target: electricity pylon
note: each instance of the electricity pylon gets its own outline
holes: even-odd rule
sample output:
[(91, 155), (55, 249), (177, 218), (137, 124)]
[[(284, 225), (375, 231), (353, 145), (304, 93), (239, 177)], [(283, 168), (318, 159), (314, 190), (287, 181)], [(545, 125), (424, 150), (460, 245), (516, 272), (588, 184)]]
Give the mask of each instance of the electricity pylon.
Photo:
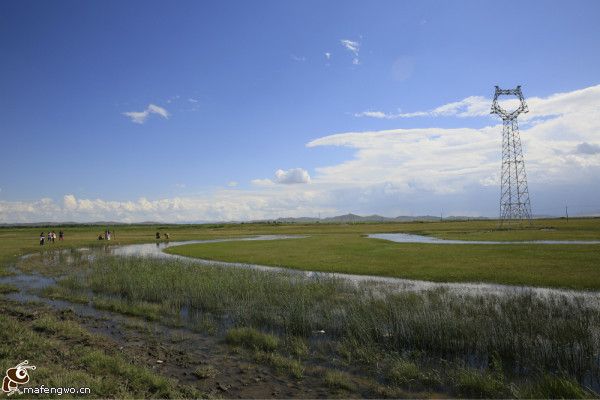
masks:
[[(502, 154), (500, 207), (500, 226), (516, 221), (521, 222), (525, 220), (531, 224), (532, 215), (525, 166), (517, 119), (520, 114), (529, 112), (519, 85), (514, 89), (501, 89), (495, 85), (495, 94), (490, 113), (499, 115), (503, 121)], [(518, 107), (513, 111), (509, 112), (503, 109), (498, 103), (499, 96), (516, 96), (520, 102)]]

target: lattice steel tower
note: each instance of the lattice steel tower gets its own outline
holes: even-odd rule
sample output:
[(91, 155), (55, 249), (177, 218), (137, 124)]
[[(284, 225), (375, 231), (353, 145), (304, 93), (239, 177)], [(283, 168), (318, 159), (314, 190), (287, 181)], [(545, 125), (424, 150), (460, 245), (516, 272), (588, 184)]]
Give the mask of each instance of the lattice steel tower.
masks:
[[(514, 221), (521, 221), (525, 220), (531, 224), (532, 215), (525, 166), (517, 120), (519, 114), (529, 112), (519, 85), (514, 89), (501, 89), (495, 85), (495, 93), (491, 113), (499, 115), (503, 121), (502, 155), (500, 209), (500, 227), (505, 223), (509, 224)], [(519, 101), (519, 106), (513, 111), (509, 112), (505, 110), (497, 103), (500, 96), (516, 96)]]

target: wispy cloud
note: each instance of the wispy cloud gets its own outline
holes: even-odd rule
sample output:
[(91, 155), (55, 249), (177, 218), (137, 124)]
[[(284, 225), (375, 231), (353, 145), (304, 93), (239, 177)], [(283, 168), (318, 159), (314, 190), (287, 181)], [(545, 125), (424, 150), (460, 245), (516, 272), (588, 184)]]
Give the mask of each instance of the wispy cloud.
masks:
[[(481, 128), (420, 128), (338, 133), (320, 137), (308, 143), (307, 147), (336, 146), (349, 148), (353, 154), (344, 160), (319, 167), (310, 176), (302, 167), (276, 171), (271, 179), (257, 179), (251, 189), (232, 187), (210, 191), (197, 196), (117, 201), (76, 197), (70, 193), (58, 201), (46, 198), (32, 201), (0, 201), (0, 222), (69, 221), (117, 220), (126, 222), (150, 220), (165, 221), (182, 221), (275, 218), (280, 216), (333, 215), (351, 211), (364, 214), (405, 215), (425, 214), (444, 206), (445, 213), (494, 216), (497, 211), (498, 179), (501, 157), (501, 120), (487, 125)], [(541, 204), (564, 204), (565, 196), (576, 199), (586, 212), (600, 209), (600, 143), (597, 136), (600, 131), (600, 85), (550, 96), (527, 98), (531, 113), (524, 115), (537, 123), (522, 124), (521, 132), (534, 213), (545, 213)], [(452, 105), (441, 109), (456, 115), (467, 112), (468, 107)], [(488, 98), (486, 110), (492, 102)]]
[(332, 56), (333, 55), (329, 52), (325, 52), (324, 54), (327, 60), (330, 60)]
[(485, 116), (490, 114), (490, 108), (491, 100), (481, 96), (471, 96), (462, 100), (456, 102), (452, 102), (435, 108), (430, 110), (404, 113), (400, 112), (396, 113), (388, 113), (381, 111), (369, 110), (353, 114), (357, 117), (366, 117), (382, 119), (393, 119), (419, 117), (432, 117), (447, 116), (470, 117)]
[(352, 62), (354, 65), (358, 65), (360, 62), (359, 56), (360, 48), (361, 44), (357, 41), (354, 41), (346, 39), (341, 39), (343, 40), (340, 40), (341, 45), (349, 51), (354, 55)]
[(293, 61), (301, 62), (305, 62), (306, 61), (306, 57), (302, 56), (298, 56), (294, 54), (291, 54), (290, 57)]
[(153, 104), (149, 104), (145, 110), (138, 112), (134, 111), (130, 112), (125, 112), (122, 114), (130, 118), (133, 123), (143, 124), (151, 114), (156, 114), (166, 119), (168, 119), (170, 115), (167, 110), (159, 106)]

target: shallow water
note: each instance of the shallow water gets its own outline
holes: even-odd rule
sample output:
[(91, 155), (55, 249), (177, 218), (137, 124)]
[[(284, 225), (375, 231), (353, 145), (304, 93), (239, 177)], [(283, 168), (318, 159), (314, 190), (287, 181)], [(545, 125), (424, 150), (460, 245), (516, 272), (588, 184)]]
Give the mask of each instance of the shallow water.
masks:
[[(283, 267), (244, 263), (219, 261), (187, 257), (179, 255), (166, 253), (162, 250), (170, 247), (189, 244), (240, 241), (271, 240), (290, 240), (307, 237), (299, 235), (262, 235), (251, 237), (204, 240), (162, 242), (116, 246), (106, 246), (98, 248), (83, 248), (78, 250), (86, 253), (88, 257), (95, 257), (99, 252), (106, 255), (148, 257), (164, 259), (176, 259), (203, 266), (213, 266), (229, 268), (241, 268), (276, 273), (283, 273), (313, 279), (333, 278), (346, 280), (358, 286), (375, 286), (382, 292), (397, 291), (421, 292), (431, 290), (447, 290), (455, 294), (469, 296), (509, 295), (532, 294), (541, 297), (550, 297), (554, 295), (565, 296), (574, 299), (581, 299), (587, 304), (600, 309), (600, 291), (580, 291), (551, 288), (480, 283), (436, 282), (370, 275), (359, 275), (339, 273), (297, 270)], [(489, 244), (500, 243), (504, 244), (510, 242), (481, 242), (453, 241), (408, 234), (373, 234), (368, 237), (383, 238), (389, 236), (404, 240), (404, 243), (482, 243)], [(38, 289), (53, 283), (53, 279), (37, 277), (32, 280), (31, 276), (19, 275), (10, 277), (0, 278), (0, 283), (11, 283), (20, 288)]]
[(526, 293), (530, 293), (540, 296), (562, 295), (581, 298), (587, 303), (600, 308), (600, 292), (588, 291), (578, 291), (561, 289), (525, 286), (518, 286), (483, 283), (457, 283), (425, 281), (370, 275), (360, 275), (297, 270), (282, 267), (234, 262), (228, 262), (194, 258), (165, 253), (163, 250), (169, 247), (188, 244), (201, 243), (211, 243), (244, 240), (273, 240), (302, 238), (307, 236), (289, 235), (266, 235), (246, 238), (184, 241), (172, 242), (161, 242), (154, 244), (142, 244), (118, 246), (107, 246), (107, 253), (120, 256), (141, 256), (184, 260), (198, 265), (242, 268), (270, 272), (297, 274), (313, 279), (326, 278), (337, 278), (347, 280), (359, 285), (378, 284), (383, 290), (419, 292), (436, 289), (448, 290), (457, 294), (474, 296), (501, 295), (516, 295)]
[(585, 244), (600, 244), (600, 240), (544, 240), (522, 241), (480, 241), (443, 239), (434, 237), (403, 233), (379, 233), (377, 234), (369, 234), (368, 238), (381, 239), (401, 243), (415, 243), (438, 244), (472, 244), (495, 245), (518, 244), (542, 244), (546, 245)]
[[(549, 301), (556, 301), (555, 294), (565, 301), (588, 305), (600, 311), (600, 292), (583, 292), (554, 289), (474, 283), (441, 283), (375, 276), (367, 276), (292, 270), (285, 268), (239, 263), (231, 263), (198, 259), (163, 253), (164, 248), (180, 245), (196, 243), (209, 243), (240, 240), (269, 240), (301, 238), (305, 236), (283, 236), (271, 235), (247, 238), (197, 241), (181, 241), (119, 246), (108, 246), (74, 250), (83, 257), (102, 257), (103, 255), (156, 257), (162, 259), (178, 259), (200, 266), (215, 266), (251, 269), (285, 274), (291, 278), (297, 277), (311, 279), (328, 278), (332, 277), (347, 280), (358, 285), (364, 285), (384, 295), (390, 291), (409, 291), (418, 292), (438, 289), (447, 290), (449, 294), (457, 295), (463, 298), (474, 296), (516, 296), (524, 294), (545, 298)], [(39, 290), (54, 284), (56, 279), (35, 274), (33, 275), (17, 275), (0, 278), (0, 283), (14, 284), (22, 291), (6, 295), (10, 299), (23, 302), (42, 302), (60, 310), (72, 309), (77, 315), (101, 319), (125, 321), (130, 318), (116, 313), (96, 309), (92, 303), (84, 304), (71, 303), (67, 301), (47, 299), (39, 295)], [(180, 314), (182, 320), (194, 320), (200, 318), (201, 314), (196, 315), (196, 311), (183, 307)], [(585, 378), (584, 382), (597, 391), (600, 387), (595, 376)], [(78, 257), (63, 257), (67, 264), (78, 262)], [(479, 366), (481, 360), (473, 358), (468, 364), (475, 367)], [(44, 254), (44, 260), (54, 262), (51, 254)], [(165, 268), (169, 268), (169, 263), (165, 263)]]

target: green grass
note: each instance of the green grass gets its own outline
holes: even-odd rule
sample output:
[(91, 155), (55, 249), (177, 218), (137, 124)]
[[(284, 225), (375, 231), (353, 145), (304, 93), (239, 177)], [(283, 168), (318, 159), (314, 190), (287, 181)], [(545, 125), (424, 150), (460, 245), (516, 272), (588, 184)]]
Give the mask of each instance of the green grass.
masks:
[(326, 385), (333, 389), (338, 390), (344, 390), (351, 391), (355, 389), (355, 386), (348, 374), (338, 371), (326, 371), (323, 378)]
[(208, 379), (215, 378), (218, 374), (218, 372), (213, 366), (209, 365), (205, 365), (203, 366), (197, 367), (194, 371), (194, 375), (200, 379)]
[(6, 294), (14, 292), (18, 292), (19, 290), (17, 287), (11, 284), (0, 284), (0, 294)]
[[(581, 376), (598, 375), (600, 319), (597, 310), (578, 298), (559, 296), (538, 297), (528, 292), (520, 295), (471, 297), (440, 290), (412, 293), (377, 292), (334, 279), (306, 280), (295, 275), (199, 266), (186, 262), (100, 256), (90, 262), (74, 253), (55, 255), (46, 246), (42, 263), (33, 259), (19, 263), (27, 272), (66, 277), (44, 292), (46, 296), (90, 303), (99, 308), (216, 334), (232, 326), (224, 340), (247, 349), (257, 360), (288, 376), (307, 379), (314, 365), (327, 365), (320, 379), (333, 390), (356, 393), (362, 389), (365, 374), (390, 384), (390, 390), (424, 390), (464, 397), (596, 397), (581, 387)], [(259, 224), (164, 227), (174, 240), (244, 236), (260, 234), (306, 234), (310, 238), (267, 242), (236, 242), (195, 247), (213, 252), (214, 258), (284, 266), (303, 269), (397, 276), (443, 281), (482, 281), (591, 289), (600, 288), (599, 257), (600, 246), (454, 246), (404, 245), (362, 238), (369, 232), (409, 232), (456, 239), (501, 240), (564, 239), (600, 239), (600, 219), (536, 221), (534, 228), (508, 231), (494, 230), (494, 221), (388, 224), (311, 225)], [(35, 363), (54, 367), (36, 369), (36, 379), (55, 386), (91, 386), (94, 397), (198, 397), (199, 394), (125, 358), (111, 345), (84, 331), (74, 321), (18, 307), (18, 319), (13, 305), (0, 311), (0, 370), (5, 370), (13, 360), (20, 362), (23, 354), (35, 354)], [(40, 251), (36, 241), (41, 228), (0, 228), (0, 276), (19, 253)], [(97, 245), (97, 227), (67, 228), (67, 243), (56, 243), (53, 248)], [(153, 241), (157, 227), (117, 227), (117, 240), (110, 245)], [(181, 310), (190, 310), (190, 319), (180, 319)], [(505, 368), (500, 371), (492, 365), (496, 357)], [(210, 377), (212, 371), (198, 371)], [(550, 225), (554, 230), (539, 230)], [(324, 329), (325, 335), (313, 334)]]
[[(79, 265), (75, 278), (62, 281), (70, 290), (96, 293), (95, 304), (105, 301), (113, 311), (126, 313), (153, 318), (160, 314), (163, 324), (176, 319), (182, 308), (190, 309), (191, 320), (182, 322), (193, 328), (209, 316), (217, 325), (221, 318), (237, 327), (228, 331), (224, 339), (230, 344), (261, 352), (286, 351), (299, 358), (311, 353), (308, 344), (317, 331), (326, 331), (321, 338), (336, 343), (345, 343), (343, 356), (350, 365), (359, 364), (374, 368), (382, 354), (401, 354), (415, 352), (427, 358), (450, 360), (460, 366), (474, 361), (482, 364), (497, 359), (510, 371), (521, 367), (534, 381), (539, 371), (564, 373), (571, 379), (600, 372), (597, 360), (600, 355), (600, 342), (596, 333), (600, 327), (600, 316), (595, 308), (579, 298), (560, 295), (537, 296), (529, 291), (519, 294), (472, 296), (439, 289), (417, 293), (388, 291), (367, 286), (357, 287), (343, 280), (331, 278), (312, 280), (289, 273), (276, 274), (251, 270), (198, 266), (186, 261), (99, 256), (86, 265)], [(388, 367), (387, 379), (406, 388), (438, 387), (435, 374), (421, 373), (418, 358)], [(504, 386), (494, 386), (497, 375), (484, 371), (468, 371), (456, 378), (453, 384), (466, 396), (484, 396), (494, 391), (505, 396)], [(284, 371), (285, 359), (272, 357), (265, 362)], [(296, 364), (290, 370), (294, 377), (298, 369)]]
[[(536, 220), (531, 227), (509, 230), (497, 230), (497, 221), (466, 221), (344, 224), (213, 224), (195, 225), (117, 226), (115, 238), (109, 242), (95, 240), (105, 226), (5, 227), (0, 227), (0, 276), (6, 273), (6, 267), (20, 255), (54, 249), (152, 242), (156, 232), (169, 232), (172, 240), (208, 239), (266, 234), (298, 234), (319, 236), (305, 241), (302, 245), (280, 242), (272, 247), (273, 243), (245, 242), (206, 245), (188, 255), (231, 261), (255, 262), (304, 269), (338, 270), (344, 272), (410, 277), (422, 279), (461, 281), (475, 279), (514, 284), (536, 282), (535, 274), (549, 276), (541, 284), (551, 286), (566, 286), (575, 288), (598, 289), (600, 285), (597, 270), (590, 267), (599, 261), (598, 246), (593, 250), (569, 246), (543, 250), (539, 246), (516, 249), (512, 246), (501, 250), (460, 248), (453, 250), (433, 250), (429, 247), (408, 246), (390, 243), (381, 245), (358, 243), (360, 236), (370, 233), (405, 232), (454, 239), (481, 240), (571, 240), (600, 239), (600, 219), (565, 219)], [(39, 232), (65, 230), (65, 241), (40, 247), (38, 243)], [(458, 265), (456, 261), (467, 255), (466, 266)], [(473, 265), (480, 265), (482, 270), (473, 275)], [(512, 255), (505, 263), (501, 260), (503, 254)], [(570, 273), (565, 264), (573, 265), (574, 270)], [(518, 272), (530, 267), (536, 272)]]
[(265, 242), (255, 241), (183, 245), (167, 249), (169, 253), (208, 259), (276, 266), (305, 270), (395, 277), (442, 282), (486, 282), (503, 284), (541, 286), (596, 290), (600, 289), (600, 245), (460, 245), (404, 244), (362, 237), (355, 234), (333, 234), (329, 235), (317, 235), (301, 239), (291, 239)]
[(255, 358), (258, 362), (263, 363), (270, 365), (280, 372), (286, 373), (293, 377), (297, 379), (302, 379), (304, 376), (304, 372), (305, 368), (300, 361), (287, 357), (281, 355), (274, 352), (257, 351), (255, 354)]
[[(31, 311), (31, 305), (23, 306), (10, 302), (0, 302), (0, 370), (4, 371), (25, 359), (38, 368), (30, 373), (30, 386), (90, 388), (92, 393), (84, 397), (93, 398), (183, 398), (198, 397), (202, 394), (196, 390), (159, 375), (149, 369), (126, 360), (119, 352), (115, 343), (104, 337), (91, 334), (76, 322), (69, 320), (62, 320), (50, 310), (46, 310), (42, 313)], [(64, 395), (59, 398), (71, 398), (73, 395)]]
[(457, 395), (461, 397), (472, 398), (505, 398), (512, 397), (510, 389), (504, 380), (504, 376), (488, 372), (482, 372), (472, 369), (465, 369), (458, 372), (454, 387)]
[(276, 350), (279, 344), (279, 340), (275, 335), (264, 333), (252, 328), (241, 327), (243, 328), (233, 328), (228, 331), (225, 338), (226, 342), (232, 345), (242, 346), (253, 350), (272, 351)]

